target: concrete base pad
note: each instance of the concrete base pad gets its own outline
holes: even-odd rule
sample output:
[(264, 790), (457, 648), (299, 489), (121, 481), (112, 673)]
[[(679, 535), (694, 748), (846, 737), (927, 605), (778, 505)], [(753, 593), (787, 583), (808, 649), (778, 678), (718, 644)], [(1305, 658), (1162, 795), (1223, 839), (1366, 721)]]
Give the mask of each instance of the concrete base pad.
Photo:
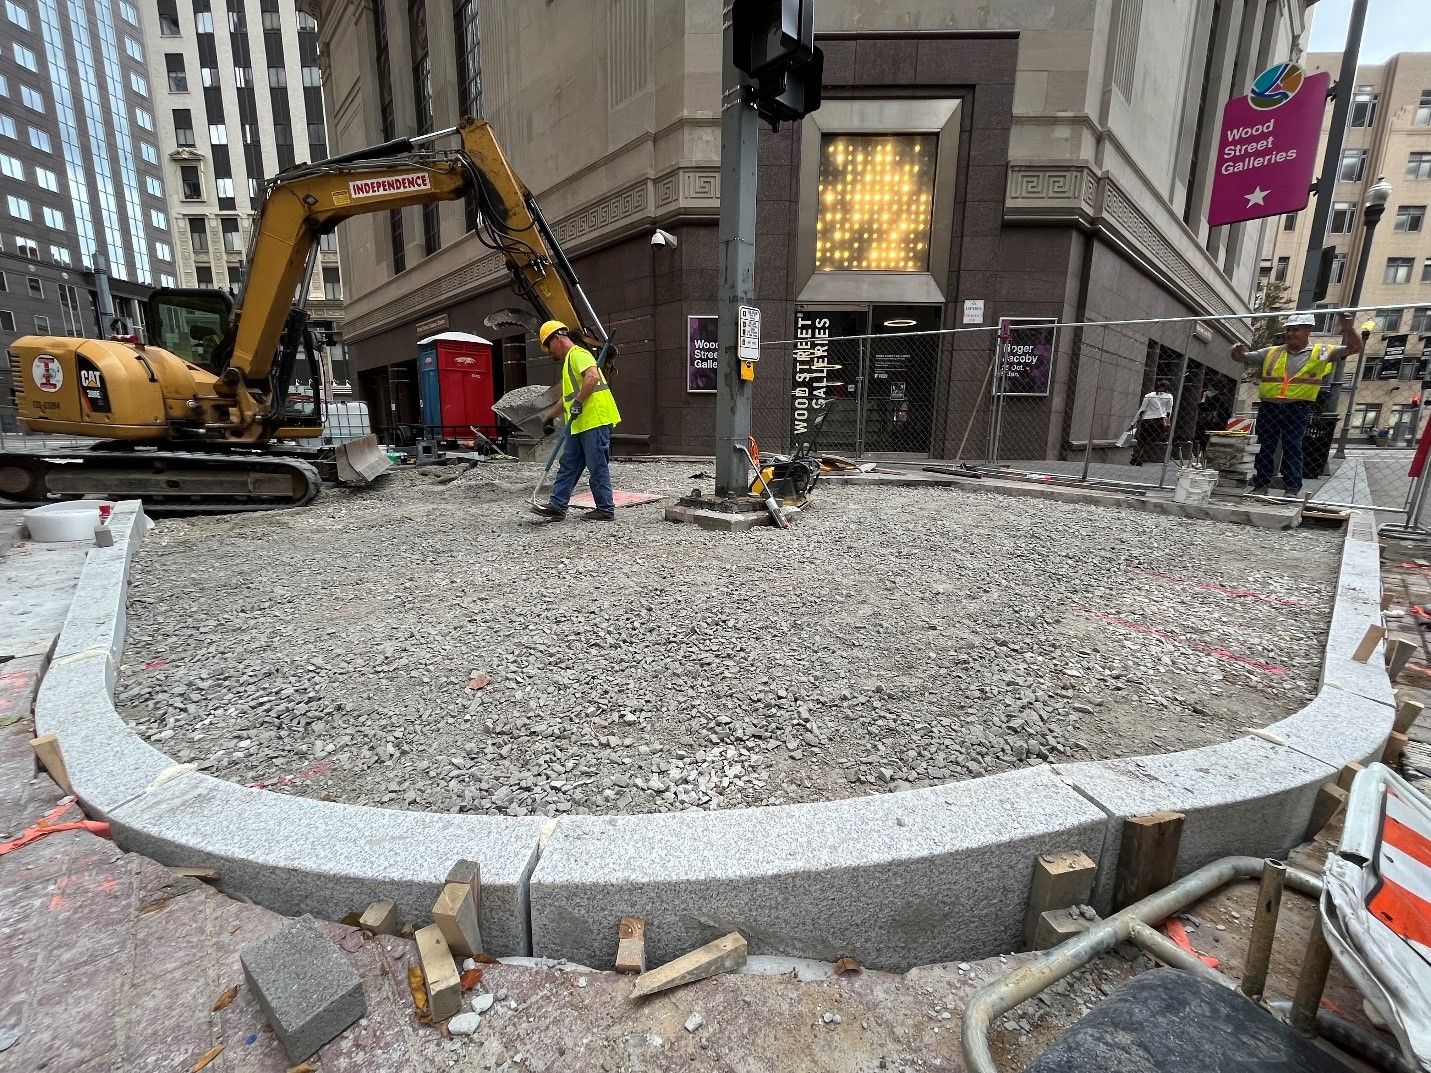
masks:
[[(735, 501), (725, 501), (704, 497), (687, 497), (666, 508), (664, 515), (665, 521), (681, 523), (693, 523), (704, 529), (715, 531), (734, 532), (743, 532), (760, 525), (772, 525), (773, 521), (767, 509), (756, 500), (743, 499)], [(752, 508), (751, 503), (758, 504)]]

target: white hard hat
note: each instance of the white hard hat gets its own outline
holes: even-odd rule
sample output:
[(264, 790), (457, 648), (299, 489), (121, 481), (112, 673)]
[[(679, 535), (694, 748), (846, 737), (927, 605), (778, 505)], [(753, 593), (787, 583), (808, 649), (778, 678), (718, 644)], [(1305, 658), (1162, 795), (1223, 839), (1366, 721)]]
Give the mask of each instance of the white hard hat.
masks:
[(1316, 323), (1315, 317), (1309, 313), (1295, 313), (1288, 317), (1284, 322), (1284, 327), (1314, 327)]

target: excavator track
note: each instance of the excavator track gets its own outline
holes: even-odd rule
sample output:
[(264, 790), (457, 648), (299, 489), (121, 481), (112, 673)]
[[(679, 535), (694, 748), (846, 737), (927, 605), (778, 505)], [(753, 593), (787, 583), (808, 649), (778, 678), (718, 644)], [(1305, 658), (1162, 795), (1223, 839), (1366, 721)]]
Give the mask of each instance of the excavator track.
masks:
[(29, 503), (92, 495), (144, 501), (146, 513), (229, 513), (302, 507), (315, 499), (322, 485), (317, 469), (299, 459), (253, 454), (135, 450), (88, 450), (47, 452), (0, 452), (0, 499)]

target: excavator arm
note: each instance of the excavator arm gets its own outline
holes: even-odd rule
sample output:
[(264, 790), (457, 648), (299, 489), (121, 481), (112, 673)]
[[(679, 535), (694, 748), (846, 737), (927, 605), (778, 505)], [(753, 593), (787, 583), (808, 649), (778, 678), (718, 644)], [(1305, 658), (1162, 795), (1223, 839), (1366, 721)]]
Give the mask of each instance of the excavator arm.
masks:
[[(471, 118), (452, 130), (396, 141), (288, 169), (270, 183), (253, 238), (246, 280), (231, 327), (216, 356), (224, 386), (233, 391), (244, 421), (260, 420), (272, 406), (269, 381), (295, 291), (303, 284), (311, 253), (319, 239), (349, 217), (474, 196), (479, 208), (478, 240), (503, 255), (517, 294), (531, 306), (539, 320), (559, 319), (598, 343), (608, 339), (571, 266), (526, 187), (512, 171), (487, 121)], [(458, 136), (461, 146), (447, 149), (428, 148), (436, 141)]]

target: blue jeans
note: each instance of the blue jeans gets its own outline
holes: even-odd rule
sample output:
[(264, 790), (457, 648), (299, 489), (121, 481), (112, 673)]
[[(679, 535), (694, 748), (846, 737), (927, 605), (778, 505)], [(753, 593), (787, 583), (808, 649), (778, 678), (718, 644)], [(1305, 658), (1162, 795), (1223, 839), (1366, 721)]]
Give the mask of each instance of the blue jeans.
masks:
[(610, 447), (613, 425), (600, 425), (575, 434), (568, 434), (564, 444), (560, 464), (548, 504), (556, 511), (565, 513), (578, 480), (584, 469), (588, 472), (590, 486), (597, 510), (612, 515), (615, 509), (613, 490), (609, 469)]
[(1313, 410), (1313, 403), (1302, 401), (1265, 401), (1259, 407), (1255, 432), (1260, 442), (1260, 448), (1255, 460), (1253, 485), (1260, 488), (1269, 486), (1273, 476), (1276, 453), (1279, 443), (1282, 451), (1281, 472), (1285, 491), (1289, 496), (1300, 493), (1303, 477), (1303, 444)]

